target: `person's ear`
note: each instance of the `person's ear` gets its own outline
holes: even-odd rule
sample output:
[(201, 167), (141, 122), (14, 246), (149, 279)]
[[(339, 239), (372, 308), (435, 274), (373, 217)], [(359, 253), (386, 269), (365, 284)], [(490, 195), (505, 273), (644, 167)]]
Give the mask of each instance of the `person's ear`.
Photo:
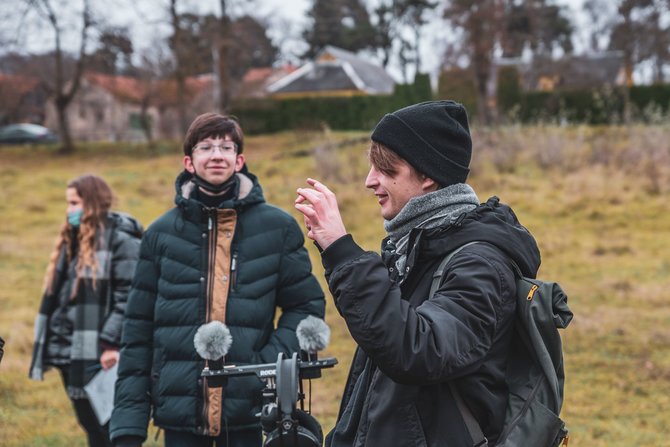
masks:
[(195, 169), (193, 165), (193, 161), (191, 157), (192, 156), (184, 156), (183, 160), (184, 168), (190, 173), (195, 173)]
[(422, 183), (422, 188), (424, 192), (430, 192), (435, 191), (439, 189), (439, 184), (432, 179), (426, 176), (424, 176)]
[(243, 167), (245, 163), (245, 158), (244, 154), (239, 154), (236, 156), (235, 167), (235, 172), (239, 172)]

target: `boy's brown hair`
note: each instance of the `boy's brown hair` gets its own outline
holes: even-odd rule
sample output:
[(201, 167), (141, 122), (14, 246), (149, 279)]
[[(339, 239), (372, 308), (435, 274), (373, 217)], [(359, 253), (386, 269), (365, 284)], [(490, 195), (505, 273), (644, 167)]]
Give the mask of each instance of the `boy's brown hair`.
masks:
[(206, 113), (198, 116), (192, 123), (187, 131), (183, 145), (183, 151), (186, 156), (191, 156), (194, 146), (205, 138), (230, 136), (232, 140), (237, 146), (237, 153), (242, 154), (244, 146), (244, 135), (237, 118), (231, 115), (222, 115), (214, 113)]

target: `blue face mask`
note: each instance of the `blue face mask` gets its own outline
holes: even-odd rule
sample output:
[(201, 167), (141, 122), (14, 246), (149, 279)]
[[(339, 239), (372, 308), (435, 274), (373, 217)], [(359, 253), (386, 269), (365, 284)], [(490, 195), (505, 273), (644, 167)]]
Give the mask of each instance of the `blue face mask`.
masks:
[(83, 214), (83, 208), (78, 210), (67, 213), (67, 219), (69, 224), (74, 227), (78, 227), (80, 226), (81, 218)]

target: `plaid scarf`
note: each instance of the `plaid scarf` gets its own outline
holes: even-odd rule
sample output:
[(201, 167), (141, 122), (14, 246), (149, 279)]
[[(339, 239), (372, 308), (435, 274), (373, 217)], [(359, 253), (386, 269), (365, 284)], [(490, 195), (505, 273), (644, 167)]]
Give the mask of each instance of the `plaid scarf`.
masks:
[[(73, 399), (85, 398), (84, 386), (101, 367), (99, 361), (101, 353), (99, 338), (101, 328), (110, 305), (111, 252), (106, 248), (111, 246), (111, 241), (114, 230), (113, 225), (107, 225), (99, 236), (100, 246), (96, 251), (97, 263), (96, 280), (94, 288), (92, 268), (86, 268), (83, 273), (73, 300), (75, 304), (75, 314), (69, 365), (62, 366), (69, 369), (69, 379), (67, 385), (68, 395)], [(59, 304), (59, 290), (68, 280), (75, 281), (67, 275), (74, 275), (75, 269), (70, 265), (76, 263), (76, 258), (68, 263), (65, 247), (63, 247), (57, 261), (53, 292), (43, 294), (39, 313), (35, 321), (33, 355), (29, 373), (29, 377), (34, 380), (42, 380), (45, 369), (44, 354), (49, 319)]]

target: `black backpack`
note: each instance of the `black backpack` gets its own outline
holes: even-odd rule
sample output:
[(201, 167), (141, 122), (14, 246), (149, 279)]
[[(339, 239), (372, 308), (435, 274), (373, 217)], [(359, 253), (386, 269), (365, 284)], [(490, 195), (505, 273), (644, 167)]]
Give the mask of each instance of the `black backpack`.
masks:
[[(514, 333), (508, 362), (507, 379), (510, 394), (502, 433), (495, 445), (499, 447), (555, 447), (568, 442), (568, 431), (559, 416), (563, 400), (564, 376), (562, 346), (558, 328), (566, 328), (574, 316), (567, 305), (567, 297), (558, 284), (524, 277), (516, 264), (512, 261), (515, 270), (517, 291), (516, 295), (517, 307)], [(480, 427), (456, 388), (450, 386), (475, 447), (489, 445)], [(469, 245), (482, 242), (474, 241), (457, 248), (446, 256), (434, 273), (430, 291), (431, 297), (439, 287), (446, 266), (454, 255)]]

